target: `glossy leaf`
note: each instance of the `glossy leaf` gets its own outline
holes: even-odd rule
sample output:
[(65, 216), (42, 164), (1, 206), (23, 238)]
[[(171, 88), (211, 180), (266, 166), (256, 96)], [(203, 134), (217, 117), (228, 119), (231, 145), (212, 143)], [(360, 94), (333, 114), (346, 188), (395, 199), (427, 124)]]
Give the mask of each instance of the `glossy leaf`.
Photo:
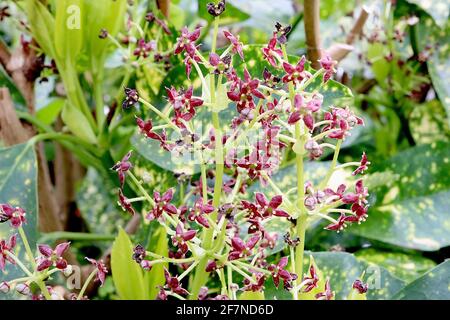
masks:
[(85, 141), (92, 144), (97, 144), (97, 139), (90, 125), (88, 120), (82, 112), (74, 106), (71, 102), (67, 101), (63, 107), (61, 116), (64, 122), (73, 134)]
[(393, 299), (408, 300), (450, 300), (450, 260), (447, 260), (442, 263), (402, 289), (393, 296)]
[(114, 234), (118, 227), (125, 225), (128, 214), (123, 212), (120, 208), (114, 204), (117, 202), (117, 190), (110, 181), (105, 181), (99, 173), (94, 169), (90, 168), (80, 185), (76, 193), (76, 199), (78, 208), (90, 232), (101, 234)]
[(36, 112), (36, 116), (39, 120), (48, 125), (52, 125), (60, 113), (63, 107), (65, 100), (58, 98), (55, 99), (52, 99), (51, 102), (42, 108), (41, 108)]
[[(389, 299), (395, 293), (404, 287), (404, 282), (394, 276), (384, 268), (373, 264), (369, 264), (363, 261), (356, 259), (352, 254), (341, 252), (305, 252), (304, 271), (305, 273), (310, 262), (309, 261), (309, 255), (312, 255), (316, 264), (324, 277), (329, 277), (332, 291), (334, 291), (336, 300), (342, 300), (347, 298), (352, 288), (352, 284), (356, 280), (360, 278), (364, 271), (365, 273), (363, 281), (369, 285), (369, 289), (367, 293), (367, 300)], [(282, 289), (276, 290), (269, 284), (267, 285), (270, 290), (266, 291), (266, 295), (267, 299), (292, 299), (292, 296)]]
[(131, 139), (131, 144), (143, 157), (164, 169), (169, 171), (189, 174), (193, 174), (200, 171), (200, 166), (196, 163), (196, 159), (193, 154), (187, 152), (181, 156), (175, 153), (172, 153), (161, 148), (159, 142), (152, 139), (149, 139), (139, 134), (135, 134)]
[(131, 258), (133, 253), (133, 246), (126, 232), (120, 227), (119, 233), (113, 244), (111, 254), (111, 267), (114, 284), (119, 295), (122, 300), (144, 300), (149, 298), (147, 285), (144, 281), (144, 276), (142, 268)]
[[(25, 232), (31, 247), (34, 248), (38, 237), (38, 222), (37, 177), (37, 163), (33, 144), (24, 143), (7, 148), (0, 149), (0, 203), (6, 203), (23, 208), (26, 212), (27, 223), (24, 227)], [(5, 272), (0, 271), (0, 282), (25, 276), (23, 272), (19, 267), (13, 265), (7, 264)], [(4, 239), (18, 232), (10, 226), (9, 221), (0, 225), (0, 238)], [(19, 236), (17, 241), (16, 252), (21, 260), (29, 262)], [(5, 297), (2, 293), (0, 299)]]
[(448, 209), (450, 205), (450, 177), (448, 173), (450, 169), (450, 144), (440, 142), (429, 145), (421, 145), (402, 152), (383, 163), (371, 169), (376, 172), (368, 177), (367, 184), (372, 195), (371, 201), (372, 206), (369, 210), (369, 218), (364, 224), (349, 227), (347, 231), (369, 238), (408, 248), (431, 251), (450, 245), (450, 219), (448, 215)]
[(403, 280), (410, 282), (417, 278), (437, 264), (434, 261), (419, 255), (402, 253), (400, 252), (392, 252), (382, 251), (371, 248), (359, 250), (355, 254), (356, 257), (365, 261), (376, 264), (385, 268), (394, 275)]
[(237, 298), (240, 300), (264, 300), (265, 298), (264, 292), (259, 292), (245, 291)]

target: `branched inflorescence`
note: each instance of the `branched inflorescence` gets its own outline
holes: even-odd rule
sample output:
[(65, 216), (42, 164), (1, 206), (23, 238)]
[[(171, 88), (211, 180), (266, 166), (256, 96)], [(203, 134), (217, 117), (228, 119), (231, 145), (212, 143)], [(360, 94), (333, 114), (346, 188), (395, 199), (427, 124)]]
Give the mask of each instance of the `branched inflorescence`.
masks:
[[(184, 27), (173, 52), (184, 57), (187, 78), (192, 80), (194, 69), (202, 87), (202, 95), (196, 95), (192, 84), (186, 89), (173, 87), (167, 88), (168, 111), (162, 113), (134, 89), (126, 88), (125, 106), (139, 103), (156, 116), (146, 120), (136, 118), (138, 129), (144, 137), (157, 141), (161, 148), (175, 156), (190, 154), (201, 168), (201, 174), (197, 181), (193, 176), (191, 191), (178, 195), (186, 201), (178, 207), (172, 202), (176, 189), (154, 191), (152, 197), (143, 187), (140, 180), (132, 174), (128, 155), (114, 167), (122, 183), (124, 176), (129, 175), (152, 209), (143, 215), (146, 220), (157, 220), (164, 227), (171, 238), (172, 249), (166, 257), (147, 251), (140, 245), (135, 247), (134, 259), (146, 270), (159, 263), (171, 263), (172, 274), (165, 270), (166, 285), (160, 288), (159, 299), (175, 296), (180, 299), (201, 299), (212, 298), (207, 285), (208, 278), (217, 273), (222, 286), (216, 299), (235, 299), (238, 291), (263, 291), (265, 281), (271, 278), (277, 287), (280, 283), (296, 297), (318, 287), (319, 279), (314, 264), (302, 278), (304, 234), (309, 223), (323, 219), (329, 221), (324, 229), (340, 232), (349, 224), (363, 222), (367, 217), (367, 200), (368, 192), (361, 179), (332, 187), (333, 173), (342, 168), (354, 166), (353, 176), (362, 174), (370, 163), (364, 153), (360, 162), (338, 164), (337, 160), (341, 145), (352, 129), (363, 124), (363, 120), (346, 107), (333, 106), (325, 110), (321, 89), (331, 78), (335, 70), (336, 62), (326, 55), (320, 60), (321, 70), (309, 69), (305, 56), (294, 62), (286, 53), (287, 36), (292, 27), (277, 23), (270, 41), (262, 50), (263, 57), (271, 65), (261, 75), (251, 74), (245, 59), (246, 47), (237, 36), (225, 30), (222, 35), (229, 45), (220, 53), (216, 51), (216, 39), (219, 35), (218, 20), (225, 9), (225, 0), (218, 5), (208, 4), (208, 12), (215, 17), (212, 47), (207, 57), (199, 51), (200, 28), (190, 31)], [(271, 178), (282, 162), (283, 154), (293, 152), (297, 169), (297, 187), (291, 190), (282, 190)], [(335, 153), (327, 174), (320, 184), (305, 180), (304, 158), (315, 160), (321, 158), (327, 147)], [(276, 219), (289, 221), (291, 226), (283, 238), (291, 253), (274, 262), (268, 255), (280, 238), (265, 229), (267, 224)], [(330, 299), (334, 297), (330, 279), (320, 279), (324, 283), (322, 291), (315, 294), (315, 299)], [(249, 196), (246, 189), (257, 181), (276, 195), (268, 199), (261, 191)], [(231, 105), (235, 106), (235, 117), (225, 122), (218, 113)], [(202, 132), (198, 130), (200, 114), (210, 117), (212, 125)], [(131, 203), (119, 190), (119, 202), (126, 211), (135, 214)], [(322, 84), (310, 91), (310, 87), (317, 80)], [(234, 284), (235, 278), (242, 278), (242, 285)], [(181, 282), (189, 273), (189, 282)], [(176, 277), (177, 270), (183, 271)]]
[[(172, 53), (183, 57), (188, 80), (195, 74), (202, 86), (202, 95), (197, 95), (192, 84), (186, 88), (166, 87), (168, 108), (163, 112), (143, 98), (143, 94), (136, 89), (126, 88), (123, 109), (144, 106), (152, 115), (149, 119), (136, 118), (137, 129), (146, 138), (156, 141), (164, 152), (170, 152), (173, 156), (190, 155), (201, 168), (199, 177), (192, 176), (191, 189), (178, 196), (184, 200), (178, 207), (173, 197), (182, 189), (153, 190), (149, 192), (133, 172), (132, 153), (126, 154), (113, 168), (119, 175), (118, 203), (129, 214), (136, 215), (133, 202), (146, 201), (150, 209), (143, 213), (143, 219), (160, 223), (170, 237), (171, 251), (165, 256), (149, 251), (137, 243), (132, 258), (146, 271), (158, 264), (170, 264), (170, 269), (164, 269), (165, 283), (160, 289), (157, 298), (166, 299), (171, 296), (180, 299), (236, 299), (239, 291), (263, 292), (265, 284), (270, 278), (277, 287), (281, 284), (295, 299), (312, 292), (315, 299), (333, 299), (330, 279), (320, 276), (313, 262), (305, 275), (303, 271), (305, 232), (309, 224), (323, 219), (329, 221), (324, 229), (340, 232), (349, 224), (359, 223), (367, 219), (368, 191), (361, 179), (333, 186), (333, 174), (336, 170), (354, 166), (353, 176), (362, 174), (370, 163), (364, 153), (360, 162), (337, 164), (341, 145), (352, 129), (364, 122), (347, 107), (323, 107), (324, 99), (321, 91), (335, 71), (336, 62), (326, 55), (319, 61), (322, 68), (313, 71), (304, 57), (295, 61), (287, 55), (286, 44), (291, 27), (277, 23), (269, 43), (262, 48), (262, 56), (269, 66), (260, 74), (253, 74), (245, 59), (246, 47), (237, 36), (225, 30), (221, 33), (229, 45), (222, 52), (216, 51), (220, 15), (225, 11), (225, 1), (208, 5), (208, 12), (215, 17), (212, 44), (208, 57), (199, 51), (200, 29), (183, 28)], [(70, 273), (70, 267), (63, 256), (70, 243), (62, 243), (54, 248), (44, 245), (38, 246), (39, 256), (35, 258), (28, 247), (32, 269), (27, 269), (14, 254), (16, 235), (0, 242), (0, 269), (8, 263), (17, 264), (27, 277), (0, 283), (0, 291), (7, 292), (14, 286), (19, 293), (46, 299), (56, 298), (56, 294), (43, 283), (54, 272)], [(305, 161), (320, 159), (327, 148), (334, 152), (330, 167), (320, 183), (306, 180)], [(296, 187), (285, 191), (272, 178), (286, 155), (290, 155), (296, 166)], [(25, 210), (2, 204), (0, 208), (0, 220), (18, 228), (26, 247), (28, 242), (22, 229), (25, 219)], [(140, 38), (132, 54), (146, 59), (155, 49), (155, 44)], [(86, 283), (94, 278), (103, 283), (107, 270), (103, 262), (87, 259), (95, 266)], [(267, 230), (267, 224), (277, 220), (289, 223), (283, 239)], [(279, 258), (269, 255), (279, 241), (287, 245), (288, 254)], [(140, 197), (128, 199), (124, 193), (124, 183), (133, 183)], [(260, 191), (249, 195), (248, 187), (257, 182), (275, 196), (269, 197)], [(208, 287), (208, 281), (216, 273), (221, 285), (219, 292)], [(226, 122), (219, 112), (226, 108), (235, 108), (235, 116)], [(166, 32), (170, 32), (164, 22), (149, 13), (147, 21), (161, 25)], [(210, 119), (211, 126), (199, 131), (200, 115)], [(362, 295), (368, 289), (359, 279), (352, 287)], [(37, 293), (30, 290), (30, 283), (37, 283), (40, 289)], [(86, 284), (77, 297), (83, 299)], [(100, 37), (109, 37), (104, 31)]]

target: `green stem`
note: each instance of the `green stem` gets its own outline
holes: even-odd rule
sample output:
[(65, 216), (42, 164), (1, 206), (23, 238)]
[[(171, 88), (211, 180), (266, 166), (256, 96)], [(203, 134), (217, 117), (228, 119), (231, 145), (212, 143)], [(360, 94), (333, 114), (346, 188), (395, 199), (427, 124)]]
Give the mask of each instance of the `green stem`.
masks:
[[(218, 112), (212, 112), (212, 120), (215, 131), (215, 144), (216, 142), (215, 151), (215, 179), (213, 201), (213, 206), (217, 208), (219, 207), (221, 197), (224, 168), (223, 154), (222, 135), (219, 116)], [(206, 254), (200, 261), (196, 269), (195, 275), (193, 279), (190, 299), (195, 299), (198, 295), (200, 288), (207, 282), (208, 274), (205, 269), (208, 259)], [(207, 251), (214, 246), (213, 235), (214, 237), (214, 232), (213, 228), (208, 228), (203, 234), (203, 242)], [(213, 106), (216, 102), (216, 95), (215, 78), (214, 74), (210, 74), (210, 100)], [(214, 23), (214, 29), (212, 47), (212, 52), (215, 52), (217, 38), (219, 18), (215, 18)], [(217, 210), (211, 214), (211, 219), (216, 220), (217, 218)], [(224, 231), (227, 225), (225, 223), (222, 228)]]
[(321, 183), (319, 188), (322, 189), (324, 189), (327, 185), (335, 169), (337, 162), (340, 150), (341, 144), (342, 144), (342, 140), (338, 140), (337, 144), (336, 145), (334, 154), (332, 162), (330, 167), (325, 178), (324, 179)]
[(142, 98), (139, 98), (139, 102), (140, 102), (150, 109), (150, 110), (154, 112), (169, 125), (175, 130), (178, 132), (180, 131), (180, 130), (167, 116), (154, 106), (153, 105)]

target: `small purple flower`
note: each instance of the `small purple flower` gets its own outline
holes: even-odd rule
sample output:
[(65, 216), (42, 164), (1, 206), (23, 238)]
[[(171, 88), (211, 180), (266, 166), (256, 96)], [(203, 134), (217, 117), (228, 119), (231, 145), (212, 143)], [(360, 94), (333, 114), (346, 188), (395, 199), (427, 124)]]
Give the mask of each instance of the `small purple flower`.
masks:
[(262, 50), (264, 58), (273, 66), (276, 67), (279, 65), (277, 64), (278, 60), (277, 59), (281, 58), (283, 55), (282, 49), (276, 48), (277, 43), (277, 39), (275, 33), (274, 35), (269, 41), (266, 47), (263, 47)]
[(0, 292), (5, 294), (9, 292), (10, 290), (10, 284), (8, 282), (4, 281), (0, 283)]
[(335, 231), (339, 232), (338, 233), (343, 230), (346, 226), (346, 218), (345, 214), (342, 213), (336, 222), (330, 224), (325, 227), (326, 230)]
[(256, 278), (256, 282), (250, 282), (250, 280), (245, 278), (244, 280), (244, 284), (245, 286), (241, 289), (244, 291), (260, 292), (260, 291), (264, 290), (264, 283), (266, 279), (265, 275), (263, 273), (257, 272), (259, 273), (255, 273)]
[(121, 188), (118, 190), (119, 194), (119, 199), (118, 203), (123, 210), (128, 212), (132, 215), (136, 214), (135, 213), (135, 211), (131, 203), (124, 195)]
[(325, 71), (324, 75), (323, 76), (323, 81), (324, 83), (327, 82), (336, 71), (337, 70), (333, 67), (337, 64), (337, 61), (330, 59), (332, 58), (328, 55), (326, 55), (320, 59), (319, 62), (321, 66)]
[(142, 38), (137, 41), (137, 42), (135, 50), (133, 51), (133, 55), (137, 57), (141, 57), (146, 58), (148, 57), (150, 52), (154, 51), (156, 49), (156, 45), (155, 41), (145, 42), (145, 39)]
[(317, 287), (319, 279), (318, 275), (315, 268), (314, 264), (311, 264), (310, 268), (309, 269), (309, 276), (307, 276), (305, 275), (303, 280), (304, 286), (303, 292), (307, 293)]
[(132, 151), (130, 151), (122, 158), (123, 159), (119, 161), (110, 169), (116, 171), (118, 174), (121, 187), (122, 188), (123, 188), (125, 180), (126, 174), (126, 172), (132, 168), (132, 165), (130, 161), (129, 163), (129, 160), (132, 154)]
[(195, 44), (195, 40), (196, 42), (200, 36), (200, 28), (195, 29), (193, 32), (189, 32), (188, 28), (184, 27), (182, 30), (181, 36), (179, 37), (175, 47), (174, 52), (175, 54), (179, 54), (184, 51), (186, 51), (191, 57), (196, 55), (195, 54), (196, 48)]
[(17, 241), (17, 235), (15, 234), (10, 237), (8, 241), (4, 240), (5, 239), (0, 240), (0, 270), (4, 271), (7, 262), (12, 263), (10, 264), (15, 264), (15, 261), (8, 255), (8, 251), (9, 253), (13, 253), (13, 250), (16, 245)]
[(27, 296), (30, 295), (31, 291), (31, 290), (29, 285), (25, 283), (18, 283), (15, 288), (16, 290), (19, 294)]
[(171, 204), (170, 202), (172, 201), (173, 197), (173, 192), (174, 192), (172, 188), (171, 188), (165, 192), (161, 197), (161, 195), (158, 191), (154, 191), (154, 194), (153, 199), (155, 203), (155, 204), (152, 210), (147, 214), (146, 219), (152, 221), (152, 220), (160, 218), (164, 211), (165, 212), (171, 214), (177, 214), (178, 210), (175, 205)]
[(205, 215), (212, 213), (215, 209), (211, 202), (205, 203), (204, 204), (203, 198), (199, 197), (195, 202), (194, 206), (190, 211), (188, 215), (188, 219), (191, 221), (195, 221), (200, 225), (204, 226), (205, 228), (209, 228), (210, 226), (208, 221)]
[(227, 55), (222, 58), (217, 54), (215, 53), (210, 53), (209, 58), (209, 63), (215, 68), (214, 71), (215, 74), (223, 74), (228, 72), (231, 66), (231, 55)]
[(275, 264), (271, 264), (268, 268), (268, 269), (272, 274), (273, 280), (276, 287), (278, 288), (281, 279), (283, 281), (283, 285), (286, 290), (290, 290), (292, 287), (292, 281), (296, 279), (297, 279), (297, 275), (293, 274), (286, 270), (285, 269), (288, 263), (288, 257), (282, 257), (276, 266)]
[(226, 4), (225, 0), (222, 0), (215, 4), (212, 2), (207, 4), (207, 9), (208, 13), (214, 17), (218, 17), (219, 16), (225, 11), (226, 5)]
[(186, 243), (187, 242), (193, 239), (196, 235), (197, 231), (195, 230), (190, 230), (184, 231), (181, 223), (179, 223), (176, 228), (176, 234), (171, 238), (172, 240), (172, 244), (177, 247), (178, 247), (180, 251), (184, 254), (188, 251), (188, 247)]
[(259, 79), (252, 79), (247, 69), (245, 67), (244, 72), (244, 81), (238, 79), (237, 86), (234, 87), (239, 90), (231, 90), (226, 93), (229, 99), (237, 103), (237, 109), (239, 113), (247, 115), (249, 114), (251, 110), (255, 108), (254, 97), (265, 99), (265, 95), (258, 90), (259, 83)]
[(4, 223), (5, 222), (10, 221), (11, 226), (14, 228), (18, 228), (22, 226), (22, 224), (26, 224), (26, 213), (22, 208), (18, 207), (14, 207), (8, 204), (0, 204), (0, 223)]
[(368, 165), (370, 165), (370, 162), (369, 162), (365, 152), (363, 152), (362, 157), (360, 163), (360, 164), (356, 170), (352, 172), (352, 174), (353, 176), (359, 174), (361, 174), (368, 169)]
[(357, 279), (358, 280), (355, 280), (352, 286), (352, 288), (357, 290), (360, 293), (358, 294), (363, 294), (367, 292), (368, 290), (368, 284), (363, 283), (361, 280)]
[(274, 35), (278, 36), (277, 37), (277, 41), (281, 44), (285, 44), (287, 41), (287, 36), (290, 32), (292, 30), (292, 26), (290, 25), (283, 26), (281, 23), (277, 22), (275, 24), (275, 28)]
[(142, 245), (138, 244), (138, 246), (137, 244), (133, 250), (133, 252), (132, 259), (138, 263), (141, 263), (146, 256), (146, 251), (144, 247)]
[(66, 242), (58, 244), (53, 250), (50, 246), (43, 244), (39, 244), (38, 249), (42, 256), (37, 259), (37, 271), (42, 271), (47, 269), (53, 266), (58, 269), (62, 270), (66, 269), (68, 265), (66, 260), (61, 256), (66, 252), (70, 245), (70, 242)]
[(186, 289), (182, 288), (182, 287), (177, 277), (172, 277), (166, 268), (164, 268), (164, 272), (166, 283), (166, 288), (173, 292), (177, 294), (184, 295), (188, 295), (189, 293)]
[(132, 107), (139, 102), (139, 95), (136, 89), (126, 88), (124, 90), (125, 95), (125, 99), (122, 104), (122, 108), (124, 109), (128, 109)]
[(243, 47), (242, 41), (241, 43), (239, 40), (239, 36), (235, 36), (228, 31), (224, 30), (223, 33), (225, 37), (229, 40), (232, 46), (232, 53), (234, 54), (238, 53), (241, 59), (244, 60)]
[(357, 203), (360, 205), (367, 203), (366, 197), (367, 199), (368, 195), (368, 188), (363, 186), (363, 181), (364, 180), (360, 179), (355, 183), (355, 193), (348, 193), (346, 194), (342, 197), (342, 201), (346, 204), (352, 204)]
[(89, 258), (86, 257), (85, 259), (89, 261), (97, 270), (96, 277), (95, 281), (100, 281), (101, 285), (99, 286), (103, 286), (108, 270), (105, 265), (103, 261), (103, 260), (96, 261), (96, 260)]
[(318, 300), (332, 300), (334, 296), (334, 293), (332, 292), (329, 279), (327, 278), (325, 285), (325, 290), (322, 292), (315, 295), (315, 298)]
[(228, 258), (229, 261), (239, 259), (248, 256), (252, 254), (252, 250), (260, 239), (260, 235), (256, 235), (252, 237), (246, 242), (245, 242), (241, 239), (238, 237), (233, 237), (231, 240), (232, 251), (229, 253)]
[[(196, 113), (195, 109), (203, 105), (203, 100), (197, 97), (193, 97), (193, 88), (191, 85), (187, 90), (183, 90), (177, 91), (174, 87), (166, 88), (169, 103), (173, 105), (175, 114), (175, 120), (179, 118), (185, 121), (189, 121), (194, 117)], [(175, 122), (179, 127), (184, 128), (184, 124), (182, 122), (176, 121)]]
[(286, 83), (293, 82), (294, 84), (299, 83), (300, 83), (305, 79), (311, 78), (311, 74), (307, 71), (305, 71), (305, 65), (306, 59), (303, 55), (301, 58), (295, 66), (292, 65), (287, 62), (283, 62), (283, 68), (286, 73), (283, 77), (282, 79), (284, 83)]

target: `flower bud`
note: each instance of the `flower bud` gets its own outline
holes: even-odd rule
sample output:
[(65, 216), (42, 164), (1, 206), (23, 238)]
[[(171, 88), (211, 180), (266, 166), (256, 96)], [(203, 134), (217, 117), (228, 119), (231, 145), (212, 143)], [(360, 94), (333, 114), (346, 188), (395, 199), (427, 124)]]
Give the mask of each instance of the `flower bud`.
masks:
[(147, 260), (142, 260), (140, 263), (141, 267), (146, 271), (150, 271), (152, 268), (152, 266), (151, 261)]
[(68, 277), (69, 276), (73, 273), (73, 266), (71, 265), (67, 265), (65, 269), (63, 271), (64, 276)]
[(31, 291), (29, 285), (28, 285), (24, 283), (21, 283), (16, 285), (16, 291), (20, 294), (25, 295), (29, 295)]
[(5, 293), (5, 294), (9, 292), (10, 290), (10, 285), (6, 282), (4, 281), (0, 283), (0, 292)]

